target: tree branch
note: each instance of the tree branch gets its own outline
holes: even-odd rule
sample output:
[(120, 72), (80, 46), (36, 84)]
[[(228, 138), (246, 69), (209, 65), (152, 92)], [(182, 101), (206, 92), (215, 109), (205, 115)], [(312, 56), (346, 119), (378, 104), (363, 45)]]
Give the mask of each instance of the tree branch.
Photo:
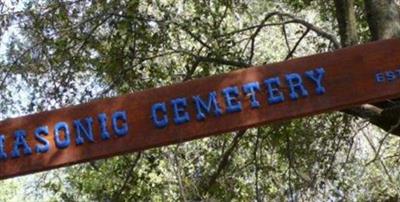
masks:
[(307, 28), (307, 29), (300, 38), (292, 49), (286, 57), (285, 60), (287, 60), (291, 58), (299, 45), (301, 42), (309, 32), (311, 30)]
[(237, 132), (237, 133), (233, 139), (231, 144), (229, 148), (227, 149), (223, 155), (222, 154), (221, 160), (218, 165), (217, 170), (210, 176), (207, 188), (211, 188), (215, 183), (218, 177), (221, 173), (229, 164), (230, 159), (241, 138), (244, 134), (245, 134), (246, 130), (244, 130)]
[(206, 62), (219, 64), (226, 65), (234, 66), (239, 67), (248, 67), (252, 65), (243, 62), (237, 61), (226, 60), (221, 58), (216, 58), (200, 56), (194, 56), (196, 59), (197, 60), (201, 62)]
[[(335, 49), (339, 49), (341, 46), (339, 42), (334, 35), (327, 32), (326, 32), (320, 28), (302, 19), (298, 18), (291, 14), (280, 12), (272, 12), (267, 14), (266, 15), (266, 16), (262, 22), (260, 24), (241, 29), (222, 35), (221, 35), (217, 37), (222, 37), (239, 33), (250, 30), (255, 29), (259, 30), (260, 29), (267, 26), (277, 26), (285, 24), (293, 23), (297, 23), (302, 25), (319, 35), (331, 41)], [(274, 16), (286, 17), (290, 19), (292, 20), (278, 23), (270, 23), (268, 24), (265, 22)]]
[(132, 179), (133, 178), (134, 170), (141, 157), (141, 152), (138, 152), (135, 159), (134, 160), (131, 164), (129, 169), (126, 174), (125, 179), (121, 187), (116, 191), (112, 194), (112, 198), (115, 200), (116, 199), (118, 199), (124, 190), (125, 190), (128, 185), (128, 184)]

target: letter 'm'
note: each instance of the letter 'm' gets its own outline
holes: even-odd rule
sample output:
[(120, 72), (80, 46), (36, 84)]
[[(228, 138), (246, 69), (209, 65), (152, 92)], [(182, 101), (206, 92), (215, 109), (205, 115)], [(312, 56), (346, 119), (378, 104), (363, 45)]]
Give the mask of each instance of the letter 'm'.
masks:
[(206, 114), (204, 113), (211, 113), (211, 109), (214, 108), (214, 115), (216, 116), (220, 116), (222, 113), (222, 111), (217, 101), (217, 93), (214, 91), (209, 93), (207, 103), (199, 96), (193, 96), (193, 99), (195, 103), (196, 109), (196, 113), (197, 113), (196, 118), (198, 121), (203, 120), (206, 118)]

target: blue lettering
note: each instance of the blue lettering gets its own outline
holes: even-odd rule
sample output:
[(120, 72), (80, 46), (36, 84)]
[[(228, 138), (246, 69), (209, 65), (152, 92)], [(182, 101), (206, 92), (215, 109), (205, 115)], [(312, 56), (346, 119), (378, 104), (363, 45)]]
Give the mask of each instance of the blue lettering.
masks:
[(246, 94), (246, 95), (250, 97), (251, 105), (252, 108), (259, 108), (260, 106), (259, 100), (258, 102), (256, 96), (256, 91), (259, 91), (260, 89), (260, 87), (259, 82), (252, 82), (243, 85), (243, 90)]
[(98, 119), (100, 126), (100, 135), (102, 140), (106, 140), (110, 139), (110, 135), (107, 128), (107, 117), (105, 113), (101, 113), (98, 115)]
[(196, 111), (197, 115), (196, 116), (197, 120), (203, 120), (206, 118), (206, 114), (204, 113), (209, 113), (211, 112), (211, 108), (214, 107), (214, 115), (216, 116), (220, 116), (222, 113), (222, 111), (217, 101), (217, 93), (214, 91), (209, 93), (208, 100), (207, 104), (202, 100), (200, 96), (193, 96), (193, 99), (195, 103), (196, 107)]
[(309, 71), (306, 71), (305, 74), (311, 81), (313, 81), (316, 86), (316, 93), (319, 95), (321, 95), (325, 93), (326, 91), (322, 84), (322, 80), (324, 76), (325, 72), (324, 68), (317, 68), (317, 69)]
[(290, 92), (290, 98), (293, 100), (297, 100), (299, 97), (298, 92), (297, 94), (296, 90), (300, 92), (300, 95), (304, 97), (308, 96), (308, 93), (303, 84), (302, 79), (300, 75), (296, 73), (286, 74), (286, 79), (289, 86)]
[(26, 141), (26, 132), (23, 130), (16, 130), (14, 134), (15, 141), (14, 142), (13, 149), (11, 155), (14, 158), (16, 158), (20, 157), (20, 153), (19, 150), (21, 146), (23, 149), (24, 155), (28, 155), (32, 154), (32, 151), (30, 147)]
[(4, 160), (7, 159), (7, 155), (5, 151), (4, 152), (5, 146), (5, 137), (4, 135), (0, 135), (0, 160)]
[(267, 88), (269, 97), (268, 98), (268, 103), (272, 105), (272, 104), (276, 104), (284, 101), (284, 97), (282, 92), (279, 90), (280, 82), (279, 77), (274, 77), (264, 80), (264, 82)]
[(175, 124), (179, 125), (187, 122), (190, 120), (189, 115), (189, 113), (185, 111), (186, 106), (187, 108), (187, 103), (186, 98), (178, 98), (171, 101), (171, 102), (173, 106), (174, 116), (174, 120)]
[[(124, 136), (128, 134), (128, 127), (127, 120), (127, 116), (125, 111), (116, 111), (112, 116), (112, 127), (115, 133), (118, 137), (120, 137)], [(122, 127), (118, 127), (118, 124), (119, 120), (123, 121), (123, 122), (121, 126)]]
[(238, 87), (234, 86), (236, 87), (228, 87), (223, 89), (222, 91), (224, 95), (226, 106), (226, 111), (230, 113), (239, 112), (242, 110), (241, 102), (236, 100), (239, 95), (239, 91)]
[(38, 153), (45, 153), (49, 151), (50, 146), (49, 142), (46, 138), (41, 135), (43, 135), (47, 136), (49, 132), (47, 126), (42, 126), (37, 128), (34, 133), (35, 137), (36, 140), (41, 143), (41, 145), (37, 144), (35, 147), (35, 152)]
[[(165, 103), (157, 103), (152, 106), (152, 115), (151, 117), (154, 125), (158, 128), (163, 128), (167, 126), (168, 124), (167, 110), (166, 105)], [(157, 115), (158, 111), (162, 112), (163, 114), (162, 118), (160, 120)]]
[[(84, 138), (88, 140), (90, 142), (94, 142), (93, 133), (93, 118), (89, 117), (85, 118), (87, 129), (84, 127), (80, 120), (75, 120), (73, 121), (75, 129), (76, 135), (76, 140), (75, 140), (77, 145), (80, 145), (84, 143)], [(82, 137), (83, 136), (85, 137)]]
[[(54, 137), (55, 143), (57, 148), (62, 149), (63, 149), (67, 148), (70, 144), (70, 134), (67, 123), (63, 122), (57, 122), (54, 129)], [(62, 130), (64, 134), (64, 140), (61, 140), (60, 137), (60, 131)]]
[(396, 69), (395, 71), (395, 75), (398, 77), (400, 77), (400, 69)]
[(396, 76), (393, 71), (387, 71), (386, 73), (385, 71), (386, 78), (388, 81), (392, 81), (396, 79)]
[(377, 73), (376, 76), (376, 81), (379, 83), (385, 82), (385, 77), (383, 73)]

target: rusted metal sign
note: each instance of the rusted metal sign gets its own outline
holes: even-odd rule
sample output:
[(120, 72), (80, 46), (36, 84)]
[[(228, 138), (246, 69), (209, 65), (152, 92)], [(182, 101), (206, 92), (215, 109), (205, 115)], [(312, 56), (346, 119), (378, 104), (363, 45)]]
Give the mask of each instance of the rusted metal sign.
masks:
[(354, 105), (396, 97), (400, 95), (400, 40), (394, 39), (339, 50), (331, 53), (326, 53), (263, 66), (250, 68), (205, 78), (107, 99), (94, 101), (89, 103), (7, 120), (0, 123), (0, 179), (6, 178), (117, 155), (190, 140), (292, 118), (306, 116), (328, 111), (343, 109)]

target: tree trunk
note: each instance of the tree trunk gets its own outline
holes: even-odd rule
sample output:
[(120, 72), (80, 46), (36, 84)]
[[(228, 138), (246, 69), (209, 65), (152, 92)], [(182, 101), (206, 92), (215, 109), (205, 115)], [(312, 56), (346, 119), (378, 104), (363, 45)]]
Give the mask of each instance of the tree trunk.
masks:
[[(379, 40), (400, 37), (400, 14), (399, 6), (392, 0), (364, 0), (367, 17), (367, 21), (369, 26), (372, 40)], [(390, 133), (400, 136), (400, 99), (396, 100), (390, 100), (383, 102), (364, 105), (345, 110), (343, 112), (368, 120), (375, 125)], [(341, 38), (341, 42), (343, 47), (354, 45), (358, 42), (357, 30), (357, 23), (355, 17), (355, 13), (354, 0), (334, 0), (336, 9), (336, 16), (339, 26), (339, 33)]]
[(365, 0), (365, 4), (367, 16), (367, 19), (372, 37), (372, 40), (376, 40), (387, 39), (396, 37), (400, 37), (400, 20), (399, 7), (394, 0)]
[[(367, 17), (368, 24), (370, 29), (372, 40), (379, 40), (400, 37), (400, 19), (399, 6), (395, 4), (395, 0), (365, 0), (365, 6)], [(400, 117), (399, 118), (400, 107), (399, 100), (389, 100), (389, 101), (377, 103), (374, 103), (374, 105), (382, 109), (382, 112), (377, 116), (371, 119), (371, 122), (380, 127), (394, 134), (400, 134), (400, 129), (399, 125)]]
[(341, 40), (342, 47), (350, 46), (354, 45), (358, 43), (357, 24), (356, 22), (354, 4), (354, 0), (335, 0), (334, 3), (335, 3), (336, 15), (339, 27), (339, 32)]

